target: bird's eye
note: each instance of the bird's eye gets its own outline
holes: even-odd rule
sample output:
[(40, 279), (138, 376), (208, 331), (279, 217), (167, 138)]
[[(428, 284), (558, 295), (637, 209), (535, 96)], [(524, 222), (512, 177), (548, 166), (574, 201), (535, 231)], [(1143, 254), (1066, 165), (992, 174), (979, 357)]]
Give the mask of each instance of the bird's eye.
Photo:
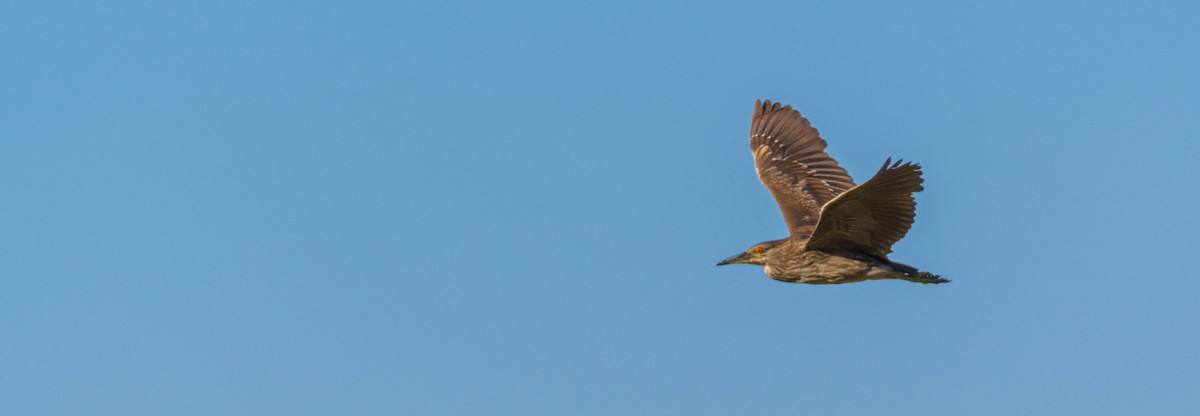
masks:
[(754, 251), (755, 251), (756, 254), (761, 255), (762, 255), (764, 251), (763, 247), (756, 247)]

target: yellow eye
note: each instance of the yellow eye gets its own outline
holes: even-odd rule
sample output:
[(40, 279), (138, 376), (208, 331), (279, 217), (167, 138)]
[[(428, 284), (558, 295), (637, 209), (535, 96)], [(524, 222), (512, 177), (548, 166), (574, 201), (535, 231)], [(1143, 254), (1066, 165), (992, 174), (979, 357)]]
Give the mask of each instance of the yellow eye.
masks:
[(754, 250), (755, 253), (759, 255), (762, 255), (764, 251), (763, 247), (756, 247)]

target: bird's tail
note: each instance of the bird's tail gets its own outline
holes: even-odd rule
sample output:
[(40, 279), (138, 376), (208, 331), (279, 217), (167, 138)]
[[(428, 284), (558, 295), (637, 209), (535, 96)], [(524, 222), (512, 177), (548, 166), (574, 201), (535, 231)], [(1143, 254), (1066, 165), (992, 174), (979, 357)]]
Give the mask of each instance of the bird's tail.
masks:
[(919, 271), (917, 268), (901, 263), (889, 261), (889, 266), (895, 271), (903, 275), (896, 277), (901, 279), (913, 282), (930, 284), (947, 283), (951, 281), (940, 276), (927, 272)]

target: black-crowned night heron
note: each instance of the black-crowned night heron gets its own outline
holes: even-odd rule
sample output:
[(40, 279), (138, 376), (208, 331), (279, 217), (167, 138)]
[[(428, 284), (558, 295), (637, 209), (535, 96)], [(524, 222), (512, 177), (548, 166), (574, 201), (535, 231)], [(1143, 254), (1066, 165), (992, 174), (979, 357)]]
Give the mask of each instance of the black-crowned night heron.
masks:
[(892, 245), (907, 233), (916, 217), (913, 193), (923, 190), (919, 164), (886, 161), (874, 177), (856, 187), (850, 176), (824, 151), (826, 143), (810, 123), (793, 108), (768, 101), (756, 101), (751, 124), (750, 144), (759, 178), (776, 199), (790, 231), (789, 237), (753, 245), (744, 252), (724, 260), (717, 264), (755, 264), (764, 266), (764, 273), (774, 279), (786, 282), (821, 284), (847, 283), (880, 279), (899, 279), (922, 283), (946, 283), (946, 279), (888, 259)]

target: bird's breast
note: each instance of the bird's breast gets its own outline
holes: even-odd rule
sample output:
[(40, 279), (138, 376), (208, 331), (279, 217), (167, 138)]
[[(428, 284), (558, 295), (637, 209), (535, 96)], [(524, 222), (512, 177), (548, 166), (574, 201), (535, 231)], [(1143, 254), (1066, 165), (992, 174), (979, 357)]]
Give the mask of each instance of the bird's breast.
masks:
[(771, 278), (782, 281), (808, 283), (844, 283), (868, 279), (866, 275), (871, 268), (869, 264), (850, 258), (818, 251), (805, 251), (783, 259), (771, 265), (764, 265), (764, 272)]

